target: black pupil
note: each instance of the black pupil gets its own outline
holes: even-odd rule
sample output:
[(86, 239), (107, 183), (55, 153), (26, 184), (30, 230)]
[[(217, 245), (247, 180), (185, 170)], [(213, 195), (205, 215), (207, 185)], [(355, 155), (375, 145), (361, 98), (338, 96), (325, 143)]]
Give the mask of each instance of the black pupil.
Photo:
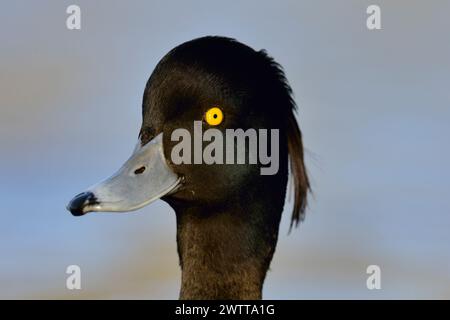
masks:
[(145, 170), (146, 169), (145, 166), (143, 166), (139, 168), (134, 171), (135, 174), (142, 174)]
[(217, 118), (217, 114), (215, 114), (214, 113), (213, 118)]

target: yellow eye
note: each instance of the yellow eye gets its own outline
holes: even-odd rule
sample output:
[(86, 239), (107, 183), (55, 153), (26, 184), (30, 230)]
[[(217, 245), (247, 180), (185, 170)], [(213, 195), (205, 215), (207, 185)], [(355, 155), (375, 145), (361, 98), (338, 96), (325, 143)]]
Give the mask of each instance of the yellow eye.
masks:
[(214, 108), (210, 108), (205, 114), (205, 119), (208, 124), (212, 126), (216, 126), (220, 124), (222, 122), (223, 118), (223, 114), (220, 108), (216, 107), (212, 107)]

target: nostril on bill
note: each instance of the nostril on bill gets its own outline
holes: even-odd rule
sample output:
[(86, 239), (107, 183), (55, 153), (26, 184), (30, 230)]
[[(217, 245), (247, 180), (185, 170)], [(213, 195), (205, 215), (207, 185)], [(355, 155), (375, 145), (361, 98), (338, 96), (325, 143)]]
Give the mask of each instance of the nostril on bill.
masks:
[(139, 168), (134, 171), (134, 172), (136, 175), (141, 174), (144, 172), (145, 172), (146, 168), (147, 167), (143, 166)]
[(80, 216), (84, 214), (85, 214), (84, 209), (87, 205), (91, 205), (97, 203), (97, 201), (95, 195), (91, 192), (84, 192), (75, 196), (70, 202), (67, 207), (68, 210), (75, 216)]

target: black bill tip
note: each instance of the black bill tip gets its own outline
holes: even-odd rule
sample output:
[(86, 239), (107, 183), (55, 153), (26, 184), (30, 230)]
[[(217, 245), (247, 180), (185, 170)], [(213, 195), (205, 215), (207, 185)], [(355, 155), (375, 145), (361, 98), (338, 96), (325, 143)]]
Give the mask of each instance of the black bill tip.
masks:
[(71, 200), (67, 206), (67, 209), (75, 216), (81, 216), (88, 212), (86, 211), (85, 210), (86, 206), (91, 205), (98, 204), (97, 198), (95, 196), (92, 192), (84, 192), (77, 195)]

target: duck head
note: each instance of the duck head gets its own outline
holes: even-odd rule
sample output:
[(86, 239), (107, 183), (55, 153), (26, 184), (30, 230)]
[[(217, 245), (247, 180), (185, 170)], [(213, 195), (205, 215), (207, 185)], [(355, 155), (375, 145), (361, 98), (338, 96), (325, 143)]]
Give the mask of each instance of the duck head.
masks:
[[(303, 161), (303, 150), (300, 131), (294, 116), (295, 106), (288, 83), (280, 66), (263, 51), (257, 51), (232, 39), (220, 37), (204, 37), (187, 42), (173, 49), (159, 62), (147, 83), (144, 94), (142, 110), (143, 120), (137, 145), (132, 155), (115, 175), (74, 197), (67, 207), (76, 216), (91, 212), (100, 211), (119, 212), (136, 210), (157, 199), (165, 200), (174, 208), (177, 216), (177, 231), (178, 247), (183, 275), (182, 298), (199, 298), (260, 297), (262, 283), (274, 251), (286, 191), (289, 157), (295, 192), (295, 202), (291, 222), (297, 224), (304, 211), (309, 185)], [(247, 160), (261, 149), (251, 151), (249, 139), (244, 149), (245, 163), (206, 163), (195, 159), (195, 152), (203, 154), (207, 145), (223, 136), (223, 140), (214, 153), (227, 155), (230, 151), (225, 140), (229, 129), (248, 131), (252, 128), (257, 134), (267, 132), (268, 150), (277, 153), (277, 170), (269, 174), (260, 174), (265, 164), (258, 159), (254, 164)], [(180, 137), (175, 133), (181, 130), (192, 138), (186, 144), (192, 152), (191, 162), (174, 161), (174, 151), (180, 143)], [(216, 270), (217, 287), (211, 288), (203, 280), (210, 270)], [(203, 133), (213, 128), (208, 139), (203, 138), (198, 145), (199, 127)], [(230, 265), (218, 267), (225, 257), (233, 261)], [(235, 283), (247, 278), (245, 288)], [(239, 145), (231, 144), (233, 152), (237, 153)], [(250, 260), (245, 275), (241, 274)], [(278, 133), (271, 137), (271, 131)]]

